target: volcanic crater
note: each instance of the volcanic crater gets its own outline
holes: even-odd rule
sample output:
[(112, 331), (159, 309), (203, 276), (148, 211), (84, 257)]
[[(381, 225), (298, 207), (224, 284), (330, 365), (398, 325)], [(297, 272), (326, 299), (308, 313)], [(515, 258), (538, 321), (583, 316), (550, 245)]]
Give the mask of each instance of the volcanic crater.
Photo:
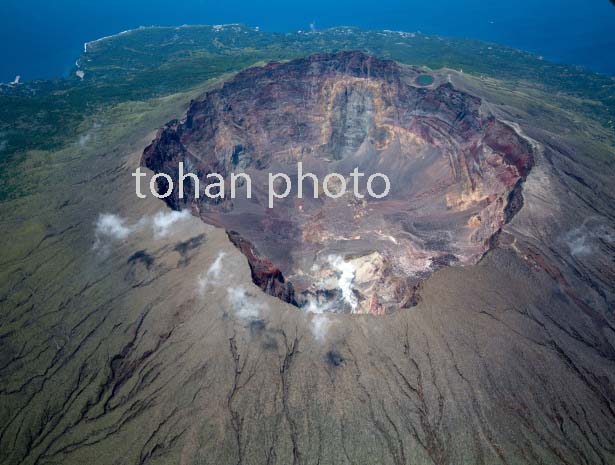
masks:
[[(229, 180), (231, 173), (245, 172), (252, 178), (252, 199), (246, 198), (244, 184), (234, 199), (195, 198), (190, 181), (185, 184), (186, 197), (179, 199), (178, 181), (166, 201), (173, 210), (189, 208), (205, 222), (227, 229), (229, 238), (248, 258), (254, 282), (268, 293), (310, 311), (383, 314), (416, 304), (418, 284), (439, 268), (475, 264), (495, 243), (495, 236), (523, 205), (522, 185), (533, 165), (532, 145), (510, 125), (494, 117), (479, 98), (454, 87), (443, 71), (434, 73), (356, 52), (314, 55), (283, 63), (275, 62), (245, 70), (190, 104), (185, 120), (166, 123), (143, 153), (142, 164), (157, 173), (167, 173), (177, 182), (179, 161), (187, 170), (200, 176), (202, 190), (208, 174), (217, 172)], [(388, 197), (356, 199), (351, 188), (341, 198), (313, 197), (312, 182), (306, 179), (302, 199), (297, 198), (297, 164), (301, 160), (304, 169), (322, 180), (327, 173), (349, 174), (355, 168), (368, 175), (377, 172), (387, 174), (392, 185)], [(290, 195), (268, 208), (267, 178), (269, 173), (288, 173), (294, 187)], [(167, 191), (166, 181), (159, 178), (159, 191)]]

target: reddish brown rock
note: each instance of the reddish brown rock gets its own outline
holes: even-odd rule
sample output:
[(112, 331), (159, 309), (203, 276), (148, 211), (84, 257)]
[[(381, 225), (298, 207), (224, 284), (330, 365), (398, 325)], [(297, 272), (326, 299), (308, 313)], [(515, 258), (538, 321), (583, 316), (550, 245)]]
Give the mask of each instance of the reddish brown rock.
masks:
[[(415, 286), (442, 266), (474, 264), (495, 242), (490, 238), (522, 208), (522, 184), (533, 164), (532, 146), (510, 126), (498, 120), (483, 107), (480, 98), (455, 88), (445, 77), (435, 74), (433, 85), (417, 86), (416, 78), (425, 71), (356, 52), (344, 52), (330, 55), (319, 55), (245, 70), (191, 104), (184, 122), (171, 121), (143, 153), (143, 163), (156, 172), (165, 172), (177, 179), (180, 160), (205, 183), (207, 174), (216, 172), (228, 179), (232, 172), (247, 172), (252, 178), (252, 199), (246, 199), (243, 187), (235, 200), (228, 197), (231, 182), (227, 182), (225, 199), (178, 199), (178, 185), (166, 202), (176, 210), (190, 205), (206, 222), (234, 231), (233, 239), (247, 255), (257, 284), (267, 292), (303, 306), (316, 302), (330, 311), (370, 312), (400, 308), (416, 301)], [(313, 199), (311, 181), (306, 181), (303, 200), (296, 197), (297, 161), (320, 179), (334, 171), (348, 177), (349, 193), (335, 200), (324, 197)], [(352, 194), (350, 173), (356, 167), (367, 176), (380, 171), (391, 180), (391, 191), (387, 198), (358, 200)], [(295, 181), (289, 198), (276, 201), (273, 209), (267, 208), (267, 173), (284, 171)], [(364, 177), (361, 192), (366, 195)]]
[(286, 281), (280, 270), (268, 260), (260, 256), (258, 252), (250, 242), (241, 236), (236, 232), (230, 230), (227, 234), (230, 241), (246, 256), (251, 272), (253, 282), (259, 286), (263, 291), (271, 295), (279, 298), (289, 303), (296, 305), (293, 287), (291, 283)]

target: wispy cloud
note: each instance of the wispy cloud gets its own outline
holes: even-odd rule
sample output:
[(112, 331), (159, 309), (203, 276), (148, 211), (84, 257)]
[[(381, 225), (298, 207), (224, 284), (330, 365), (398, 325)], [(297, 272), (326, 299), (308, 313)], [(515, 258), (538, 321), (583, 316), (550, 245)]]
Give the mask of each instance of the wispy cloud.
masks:
[(593, 217), (585, 220), (582, 225), (570, 231), (564, 235), (564, 240), (569, 249), (571, 255), (578, 258), (587, 256), (600, 251), (600, 241), (612, 244), (615, 240), (615, 229), (602, 219), (597, 217)]
[(158, 239), (166, 237), (172, 232), (174, 226), (183, 221), (187, 220), (191, 216), (189, 210), (184, 210), (182, 211), (161, 211), (155, 214), (151, 221), (154, 237)]
[(152, 216), (145, 216), (134, 223), (130, 223), (127, 219), (115, 214), (109, 213), (101, 213), (98, 217), (95, 223), (94, 235), (95, 237), (94, 250), (107, 251), (112, 242), (126, 240), (129, 236), (138, 231), (150, 232), (155, 239), (161, 239), (167, 237), (179, 227), (182, 222), (190, 218), (190, 212), (185, 210), (180, 212), (176, 211), (160, 211)]
[(126, 239), (134, 231), (134, 227), (128, 225), (125, 219), (113, 214), (106, 213), (99, 215), (95, 225), (95, 237), (94, 250), (103, 250), (107, 248), (110, 242)]
[[(235, 315), (241, 319), (252, 320), (258, 319), (267, 307), (265, 303), (259, 300), (258, 296), (252, 294), (242, 286), (230, 286), (226, 288), (227, 300)], [(197, 290), (200, 296), (204, 297), (208, 289), (219, 287), (228, 286), (228, 283), (237, 281), (232, 271), (227, 269), (229, 265), (225, 263), (225, 257), (228, 255), (224, 252), (219, 252), (217, 257), (211, 264), (205, 273), (201, 274), (198, 278), (197, 283)]]
[(229, 287), (227, 290), (227, 296), (233, 310), (238, 317), (244, 319), (257, 319), (266, 306), (260, 302), (253, 296), (247, 293), (243, 287)]
[(312, 318), (310, 324), (311, 331), (315, 339), (321, 342), (325, 340), (328, 332), (330, 328), (331, 324), (330, 316), (326, 314), (315, 314)]
[(219, 284), (219, 280), (221, 276), (223, 269), (223, 259), (227, 254), (224, 252), (220, 252), (215, 260), (210, 266), (207, 271), (199, 276), (197, 282), (197, 290), (199, 295), (203, 296), (209, 285), (215, 285)]
[(590, 242), (590, 237), (585, 229), (586, 228), (577, 228), (569, 233), (567, 237), (567, 244), (569, 248), (570, 252), (573, 256), (583, 256), (591, 254), (593, 250), (593, 248)]

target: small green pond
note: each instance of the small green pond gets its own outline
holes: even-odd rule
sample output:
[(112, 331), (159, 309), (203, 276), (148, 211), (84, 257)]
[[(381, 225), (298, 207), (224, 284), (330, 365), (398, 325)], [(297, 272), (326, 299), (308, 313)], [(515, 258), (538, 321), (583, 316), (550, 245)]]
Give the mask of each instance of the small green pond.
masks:
[(425, 74), (418, 76), (416, 79), (416, 84), (420, 86), (428, 86), (434, 83), (434, 77), (430, 75), (426, 74)]

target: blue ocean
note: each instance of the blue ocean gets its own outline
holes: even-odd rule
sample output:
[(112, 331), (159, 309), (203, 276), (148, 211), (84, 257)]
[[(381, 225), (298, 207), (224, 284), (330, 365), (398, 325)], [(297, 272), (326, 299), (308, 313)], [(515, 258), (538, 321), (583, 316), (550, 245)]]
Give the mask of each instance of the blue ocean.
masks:
[(2, 0), (2, 14), (0, 18), (0, 82), (10, 81), (18, 74), (24, 80), (59, 77), (68, 72), (81, 51), (84, 42), (140, 26), (164, 25), (242, 23), (251, 26), (259, 26), (261, 30), (283, 32), (313, 27), (319, 29), (342, 25), (357, 26), (366, 29), (389, 29), (477, 39), (493, 42), (537, 53), (552, 61), (580, 65), (601, 73), (615, 76), (615, 6), (608, 0), (521, 0), (515, 1), (485, 0), (357, 0), (293, 2), (276, 0), (268, 2), (237, 0), (232, 2), (201, 0), (178, 0), (174, 2), (158, 0), (116, 0), (89, 2), (81, 0), (60, 0), (53, 2), (38, 0)]

